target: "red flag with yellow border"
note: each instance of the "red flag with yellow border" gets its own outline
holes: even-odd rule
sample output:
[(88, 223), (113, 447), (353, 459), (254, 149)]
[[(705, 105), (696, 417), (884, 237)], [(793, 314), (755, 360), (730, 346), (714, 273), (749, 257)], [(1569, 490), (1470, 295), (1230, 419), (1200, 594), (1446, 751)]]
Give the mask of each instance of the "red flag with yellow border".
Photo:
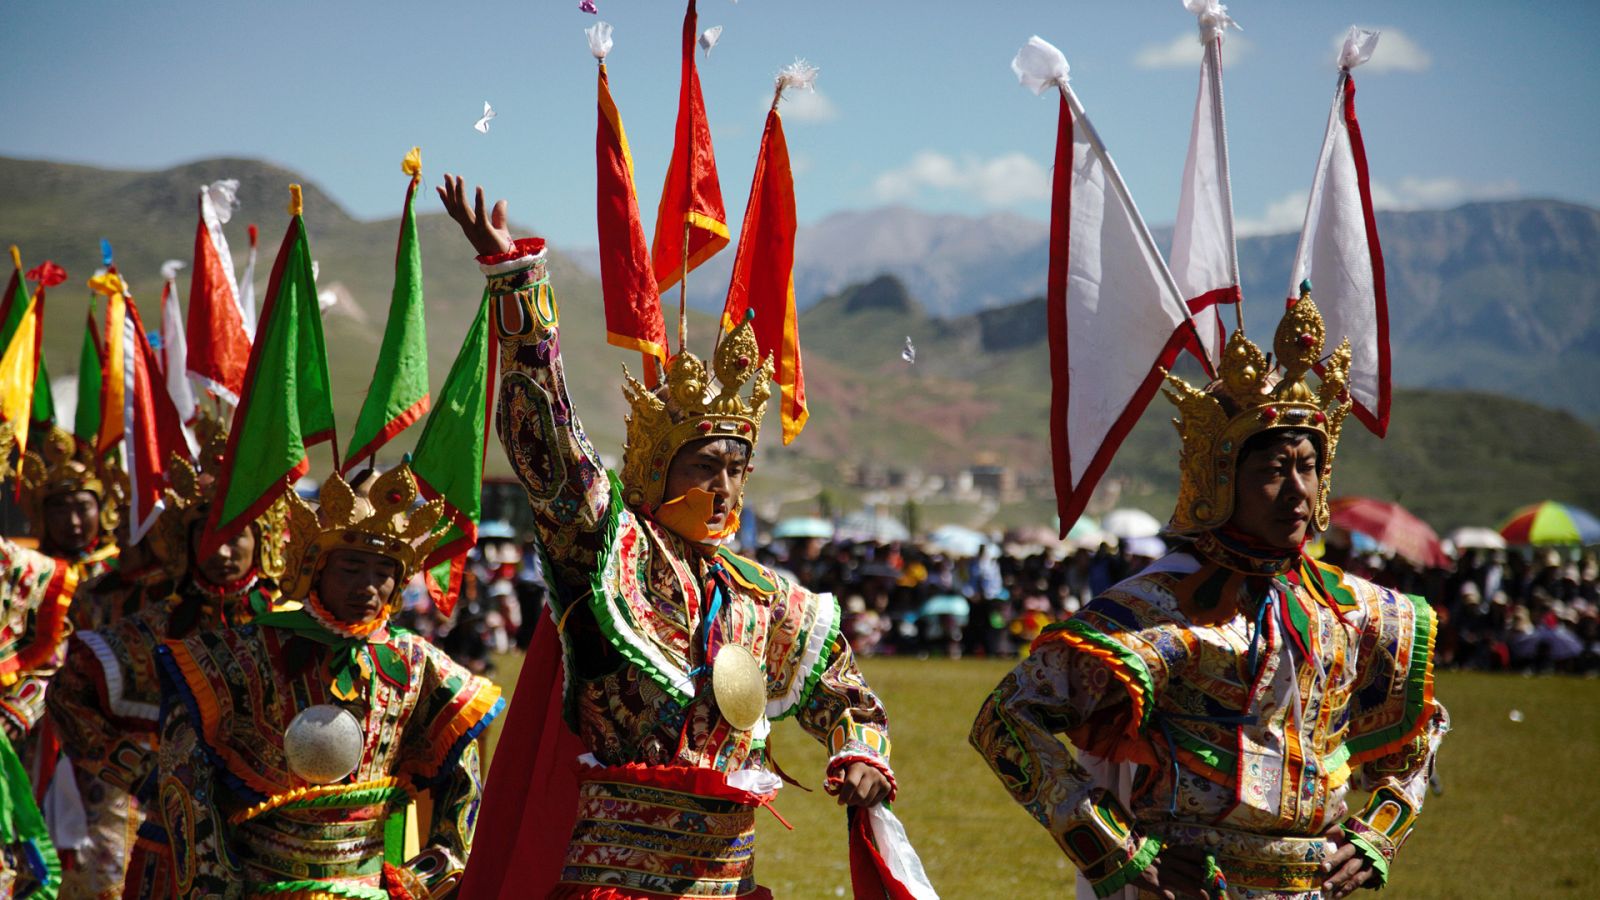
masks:
[(697, 38), (697, 14), (694, 0), (689, 1), (684, 21), (680, 94), (674, 146), (659, 206), (651, 255), (658, 289), (665, 290), (728, 244), (729, 236), (706, 112), (694, 57)]
[(752, 325), (762, 355), (774, 358), (774, 378), (782, 391), (781, 416), (783, 443), (788, 444), (799, 434), (808, 417), (806, 405), (793, 277), (796, 218), (793, 179), (781, 118), (775, 103), (768, 115), (755, 170), (723, 315), (723, 328), (729, 332), (749, 314), (754, 314)]

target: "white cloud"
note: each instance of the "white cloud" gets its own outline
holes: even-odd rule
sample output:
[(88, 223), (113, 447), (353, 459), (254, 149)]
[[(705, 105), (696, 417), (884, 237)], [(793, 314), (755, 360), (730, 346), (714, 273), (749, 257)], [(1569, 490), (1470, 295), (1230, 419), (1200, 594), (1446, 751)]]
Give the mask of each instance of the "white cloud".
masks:
[[(780, 107), (780, 112), (786, 122), (816, 123), (830, 121), (838, 117), (838, 109), (832, 101), (819, 90), (814, 89), (808, 90), (793, 89), (785, 91)], [(771, 107), (772, 95), (769, 91), (760, 101), (760, 107), (763, 112)]]
[[(1471, 201), (1503, 199), (1520, 195), (1520, 185), (1513, 179), (1475, 183), (1448, 176), (1426, 178), (1407, 176), (1395, 182), (1373, 181), (1370, 187), (1375, 210), (1407, 211), (1448, 208)], [(1239, 216), (1234, 227), (1239, 237), (1296, 232), (1303, 226), (1308, 190), (1292, 191), (1270, 203), (1259, 216)]]
[[(1397, 28), (1381, 27), (1376, 29), (1381, 33), (1370, 61), (1360, 67), (1359, 72), (1377, 74), (1391, 72), (1420, 72), (1429, 69), (1432, 64), (1432, 57), (1425, 49), (1406, 34)], [(1343, 46), (1346, 33), (1342, 32), (1331, 41), (1335, 60)]]
[[(1196, 68), (1203, 57), (1204, 48), (1194, 31), (1188, 31), (1173, 38), (1165, 43), (1144, 45), (1135, 55), (1133, 62), (1138, 68), (1151, 69)], [(1229, 33), (1224, 39), (1224, 64), (1234, 64), (1241, 57), (1252, 49), (1253, 45), (1243, 37), (1235, 33)]]
[(920, 151), (907, 165), (880, 174), (873, 182), (874, 195), (882, 202), (905, 202), (916, 198), (926, 190), (944, 191), (967, 194), (989, 207), (1004, 207), (1023, 202), (1047, 199), (1049, 195), (1049, 175), (1044, 166), (1022, 153), (1008, 153), (988, 159), (968, 157), (959, 161), (936, 151)]

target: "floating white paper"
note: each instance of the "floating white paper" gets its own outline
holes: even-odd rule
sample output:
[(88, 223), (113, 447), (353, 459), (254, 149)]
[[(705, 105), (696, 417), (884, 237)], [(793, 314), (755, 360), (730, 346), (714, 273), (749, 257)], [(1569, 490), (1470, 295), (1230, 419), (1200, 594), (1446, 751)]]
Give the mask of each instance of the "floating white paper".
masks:
[(698, 43), (702, 50), (708, 55), (719, 40), (723, 30), (723, 26), (718, 25), (707, 29), (698, 37)]
[(916, 350), (913, 344), (911, 337), (907, 335), (901, 355), (902, 359), (909, 364), (915, 364), (916, 360)]
[(496, 117), (497, 114), (488, 101), (485, 101), (483, 115), (475, 123), (473, 127), (480, 133), (485, 134), (489, 133), (489, 122)]

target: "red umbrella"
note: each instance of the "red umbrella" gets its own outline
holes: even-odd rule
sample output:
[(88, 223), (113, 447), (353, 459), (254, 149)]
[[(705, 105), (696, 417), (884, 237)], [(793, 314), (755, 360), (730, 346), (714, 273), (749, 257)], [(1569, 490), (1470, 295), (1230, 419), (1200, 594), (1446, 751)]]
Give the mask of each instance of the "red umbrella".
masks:
[(1331, 520), (1333, 525), (1364, 534), (1418, 565), (1441, 567), (1449, 565), (1439, 538), (1431, 527), (1398, 504), (1360, 497), (1343, 497), (1331, 501)]

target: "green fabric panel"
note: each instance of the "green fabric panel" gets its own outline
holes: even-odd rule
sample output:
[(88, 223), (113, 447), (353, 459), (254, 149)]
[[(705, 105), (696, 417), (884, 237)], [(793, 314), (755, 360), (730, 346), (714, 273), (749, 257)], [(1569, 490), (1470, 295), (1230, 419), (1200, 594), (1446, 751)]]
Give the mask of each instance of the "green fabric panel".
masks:
[(1405, 694), (1405, 713), (1401, 720), (1395, 724), (1369, 734), (1352, 737), (1346, 741), (1350, 754), (1356, 757), (1397, 740), (1414, 729), (1425, 710), (1426, 693), (1432, 662), (1431, 638), (1433, 630), (1434, 614), (1425, 600), (1417, 595), (1397, 595), (1412, 603), (1416, 611), (1412, 639), (1411, 664), (1406, 677)]
[(92, 446), (96, 442), (101, 423), (100, 397), (102, 382), (102, 367), (100, 353), (96, 343), (93, 319), (94, 308), (92, 300), (86, 321), (78, 366), (78, 397), (73, 429), (75, 435)]
[(373, 377), (349, 443), (346, 465), (350, 465), (358, 453), (370, 456), (385, 442), (411, 423), (401, 419), (429, 396), (429, 381), (426, 326), (424, 313), (422, 263), (414, 210), (416, 183), (413, 179), (406, 196), (395, 262), (395, 277), (386, 325)]
[(719, 547), (717, 553), (718, 558), (732, 568), (737, 570), (741, 577), (767, 594), (775, 593), (778, 589), (778, 585), (760, 566), (733, 553), (725, 547)]
[(334, 422), (327, 357), (319, 306), (311, 269), (311, 256), (302, 219), (296, 215), (275, 282), (257, 331), (249, 376), (234, 419), (234, 455), (227, 470), (227, 494), (220, 499), (219, 527), (235, 523), (266, 498), (278, 496), (287, 488), (284, 478), (308, 460), (305, 440), (333, 434)]
[(448, 503), (452, 523), (438, 546), (444, 547), (464, 536), (454, 514), (460, 514), (476, 526), (481, 516), (483, 471), (488, 417), (490, 410), (488, 392), (489, 342), (488, 313), (490, 296), (486, 289), (476, 314), (418, 440), (411, 464), (414, 473)]

